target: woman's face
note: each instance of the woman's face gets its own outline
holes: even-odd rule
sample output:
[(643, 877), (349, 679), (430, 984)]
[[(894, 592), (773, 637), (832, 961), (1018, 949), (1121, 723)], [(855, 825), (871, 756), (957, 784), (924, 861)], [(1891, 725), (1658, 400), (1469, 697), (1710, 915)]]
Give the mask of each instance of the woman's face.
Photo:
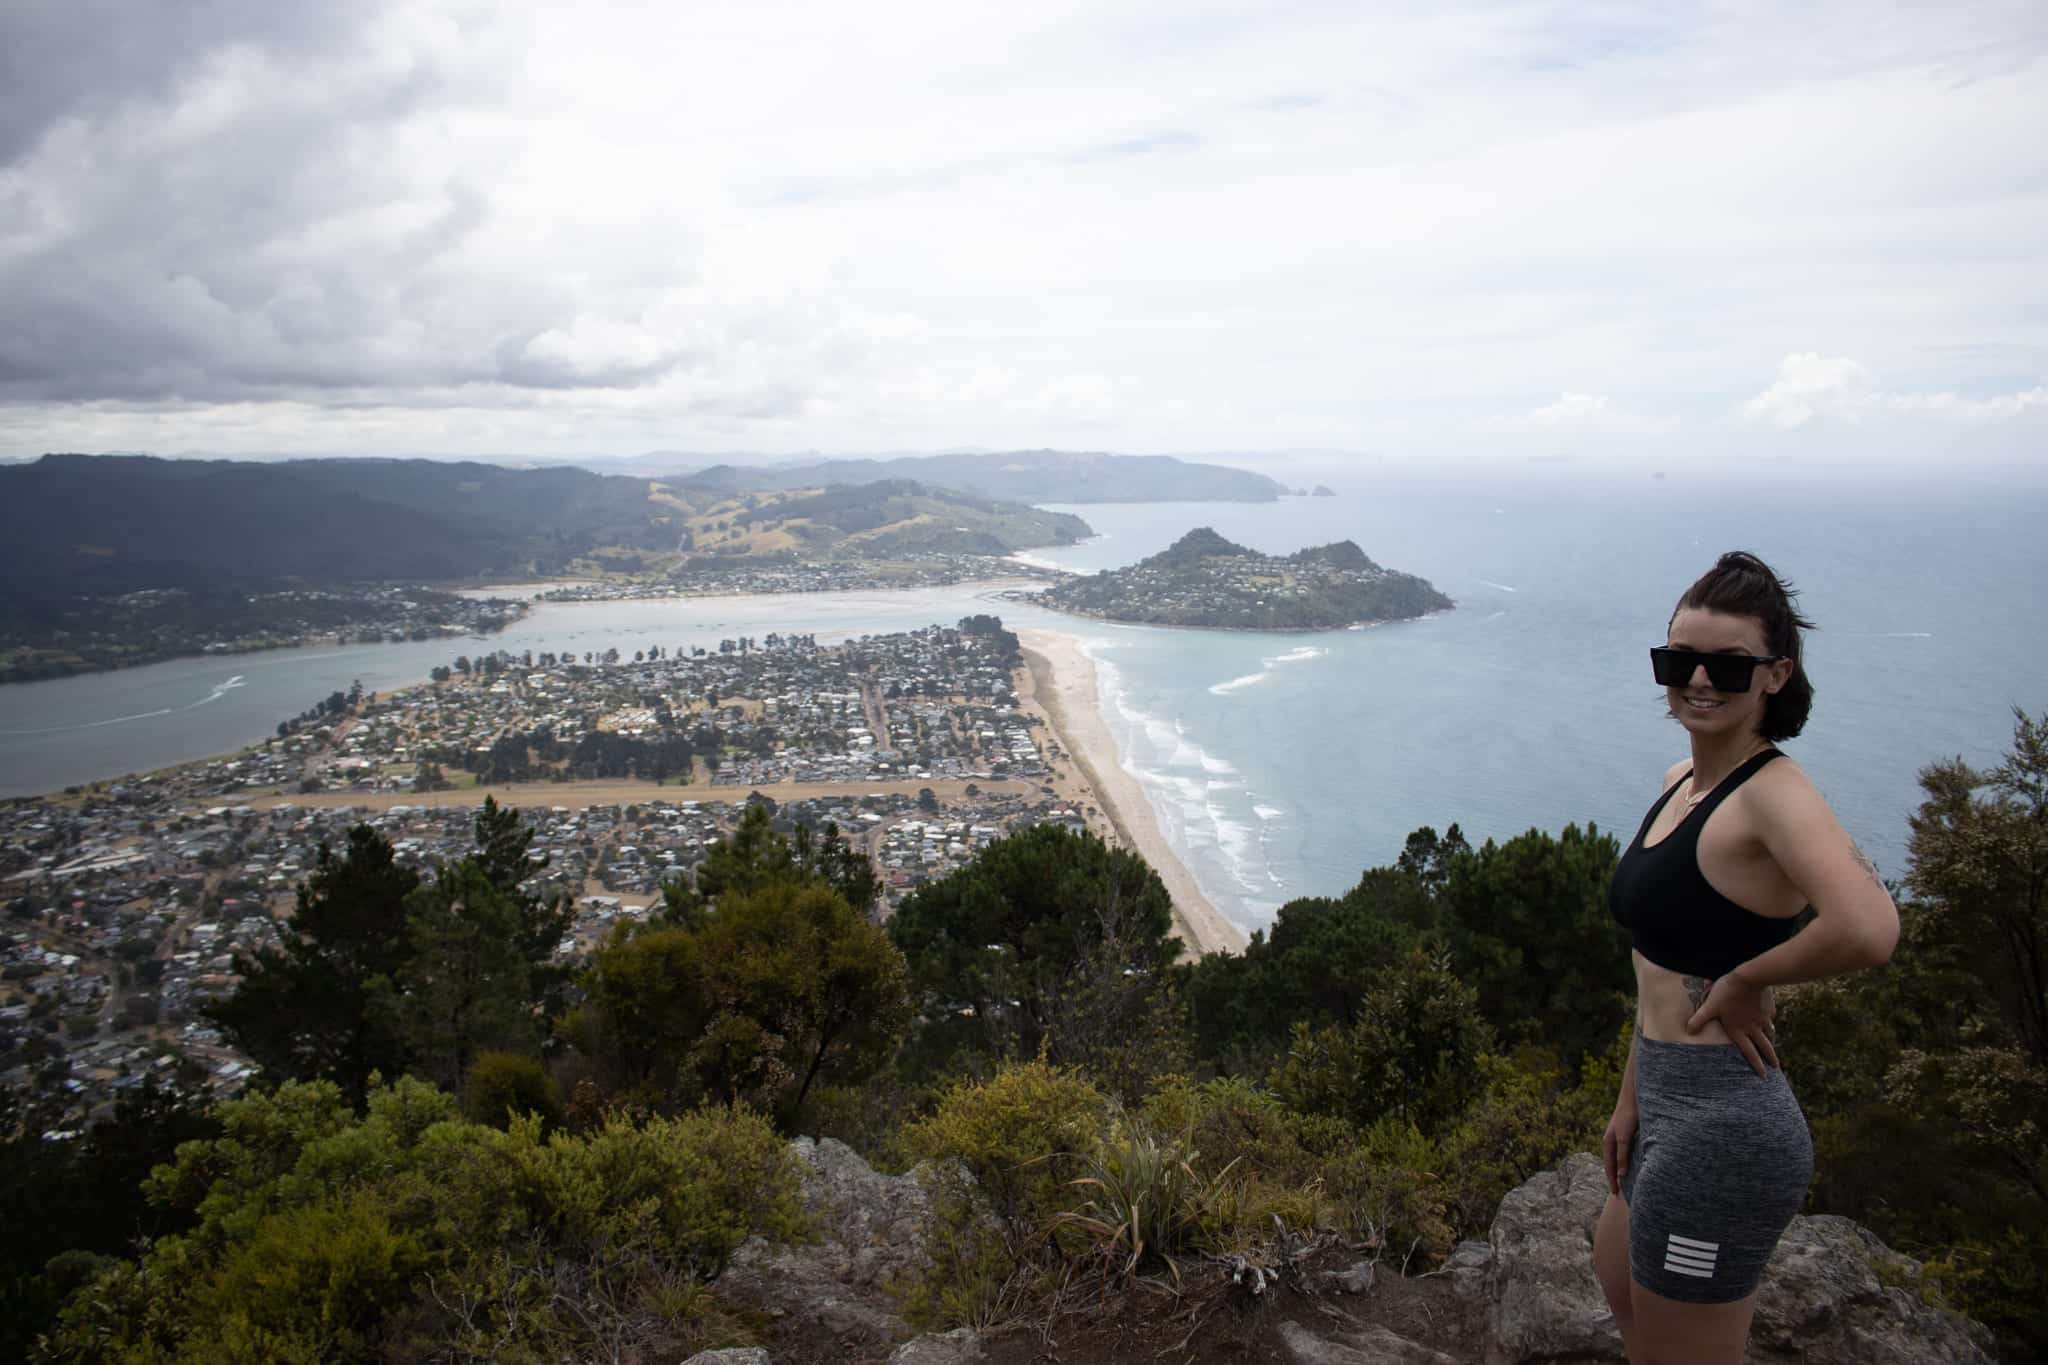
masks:
[[(1790, 659), (1756, 667), (1747, 692), (1724, 692), (1713, 688), (1703, 665), (1682, 685), (1667, 688), (1667, 700), (1672, 713), (1689, 732), (1704, 737), (1729, 734), (1754, 734), (1761, 730), (1766, 699), (1789, 682), (1794, 665)], [(1762, 623), (1755, 617), (1733, 615), (1704, 608), (1685, 607), (1673, 617), (1667, 637), (1670, 648), (1709, 653), (1756, 656), (1769, 654)]]

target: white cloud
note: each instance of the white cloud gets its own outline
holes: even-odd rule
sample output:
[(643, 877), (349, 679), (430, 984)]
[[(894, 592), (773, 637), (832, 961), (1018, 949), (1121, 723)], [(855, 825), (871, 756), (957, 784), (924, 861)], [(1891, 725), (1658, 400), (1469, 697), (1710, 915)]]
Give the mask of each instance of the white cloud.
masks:
[(1613, 401), (1608, 395), (1566, 390), (1556, 400), (1530, 411), (1514, 425), (1544, 429), (1577, 437), (1625, 437), (1668, 433), (1679, 425), (1673, 418), (1643, 412)]
[[(1824, 0), (1792, 10), (1724, 0), (1677, 8), (1562, 0), (1203, 8), (1150, 0), (981, 7), (903, 0), (850, 9), (781, 0), (724, 8), (613, 0), (577, 7), (450, 0), (191, 2), (141, 11), (115, 35), (54, 0), (0, 7), (0, 51), (31, 54), (33, 70), (0, 98), (0, 447), (584, 452), (686, 447), (832, 450), (1047, 443), (1067, 431), (1121, 449), (1370, 448), (1439, 456), (1550, 451), (1558, 441), (1660, 434), (1703, 451), (1768, 447), (1793, 433), (1848, 423), (1905, 459), (1934, 452), (1916, 433), (1963, 427), (1986, 438), (2040, 412), (2048, 358), (2047, 8), (1995, 0)], [(1724, 424), (1767, 356), (1816, 348)]]
[(2009, 421), (2035, 413), (2048, 414), (2048, 387), (2039, 386), (1977, 399), (1949, 391), (1894, 391), (1881, 388), (1872, 373), (1854, 360), (1808, 352), (1787, 355), (1781, 362), (1776, 382), (1742, 405), (1741, 414), (1750, 421), (1784, 429), (1800, 429), (1822, 424), (1859, 425), (1907, 418), (1954, 424), (1974, 425)]
[(1596, 421), (1611, 414), (1613, 410), (1607, 396), (1578, 392), (1565, 392), (1554, 402), (1532, 411), (1527, 420), (1538, 425), (1553, 425)]

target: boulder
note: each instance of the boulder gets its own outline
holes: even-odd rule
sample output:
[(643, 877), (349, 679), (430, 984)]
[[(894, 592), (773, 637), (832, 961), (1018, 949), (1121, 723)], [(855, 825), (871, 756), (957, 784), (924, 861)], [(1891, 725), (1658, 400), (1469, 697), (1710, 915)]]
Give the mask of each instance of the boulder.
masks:
[(826, 1242), (846, 1250), (848, 1283), (860, 1286), (877, 1286), (902, 1273), (926, 1269), (925, 1225), (932, 1203), (917, 1170), (902, 1176), (879, 1175), (854, 1151), (836, 1139), (797, 1138), (789, 1148), (803, 1166), (802, 1197), (807, 1211), (820, 1225)]
[(1625, 1361), (1620, 1335), (1592, 1269), (1592, 1234), (1608, 1192), (1602, 1162), (1586, 1153), (1569, 1155), (1557, 1168), (1539, 1173), (1504, 1197), (1489, 1234), (1490, 1262), (1483, 1282), (1486, 1360), (1491, 1365), (1513, 1365), (1537, 1361), (1574, 1365)]
[(974, 1365), (985, 1358), (977, 1333), (973, 1329), (963, 1327), (945, 1333), (921, 1336), (897, 1348), (887, 1359), (887, 1365)]
[(760, 1348), (749, 1347), (745, 1348), (729, 1348), (700, 1352), (688, 1358), (682, 1365), (773, 1365), (767, 1351)]
[(1922, 1278), (1919, 1262), (1888, 1249), (1878, 1237), (1850, 1219), (1828, 1215), (1795, 1218), (1781, 1239), (1759, 1288), (1747, 1359), (1759, 1365), (1798, 1361), (1805, 1365), (1868, 1365), (1875, 1362), (1915, 1362), (1924, 1365), (1991, 1365), (1996, 1351), (1989, 1330), (1966, 1318), (1931, 1307), (1916, 1294)]
[[(1921, 1279), (1919, 1263), (1887, 1249), (1876, 1236), (1847, 1218), (1796, 1217), (1781, 1239), (1760, 1286), (1745, 1362), (1755, 1365), (1993, 1365), (1991, 1335), (1979, 1325), (1924, 1303), (1913, 1291)], [(1453, 1278), (1479, 1295), (1485, 1316), (1485, 1358), (1490, 1365), (1589, 1365), (1625, 1362), (1619, 1333), (1592, 1270), (1591, 1237), (1608, 1192), (1599, 1159), (1581, 1152), (1524, 1183), (1504, 1199), (1490, 1232), (1490, 1260), (1461, 1248), (1452, 1260), (1465, 1262)], [(1472, 1273), (1483, 1262), (1483, 1279)]]
[(1378, 1324), (1356, 1324), (1326, 1332), (1313, 1332), (1300, 1324), (1288, 1320), (1280, 1325), (1280, 1336), (1292, 1365), (1459, 1365), (1452, 1357), (1403, 1337)]
[(787, 1245), (751, 1238), (737, 1250), (718, 1283), (722, 1293), (755, 1306), (776, 1320), (876, 1350), (905, 1335), (907, 1327), (883, 1292), (888, 1279), (926, 1266), (924, 1221), (931, 1201), (915, 1174), (894, 1177), (878, 1174), (852, 1150), (836, 1140), (799, 1138), (789, 1148), (802, 1167), (802, 1203), (822, 1240), (812, 1244)]

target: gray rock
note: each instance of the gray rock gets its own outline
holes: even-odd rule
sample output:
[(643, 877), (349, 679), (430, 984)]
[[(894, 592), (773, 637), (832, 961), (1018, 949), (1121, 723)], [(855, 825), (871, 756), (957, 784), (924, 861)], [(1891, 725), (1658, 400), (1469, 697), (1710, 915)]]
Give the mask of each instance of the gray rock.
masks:
[(1504, 1197), (1489, 1234), (1490, 1264), (1486, 1282), (1486, 1359), (1489, 1365), (1516, 1365), (1537, 1361), (1590, 1365), (1625, 1361), (1620, 1335), (1592, 1269), (1592, 1233), (1608, 1193), (1602, 1162), (1587, 1153), (1569, 1155), (1557, 1168), (1536, 1175)]
[(1483, 1311), (1488, 1278), (1492, 1263), (1492, 1248), (1488, 1242), (1470, 1240), (1459, 1243), (1437, 1272), (1451, 1281), (1460, 1299), (1478, 1311)]
[(804, 1323), (844, 1339), (878, 1347), (903, 1336), (908, 1329), (886, 1297), (883, 1287), (896, 1274), (921, 1270), (926, 1264), (924, 1223), (931, 1200), (916, 1175), (879, 1175), (852, 1150), (836, 1140), (799, 1138), (790, 1145), (802, 1168), (802, 1200), (822, 1239), (817, 1244), (779, 1245), (754, 1237), (740, 1247), (719, 1280), (721, 1292), (752, 1304), (776, 1319)]
[[(1993, 1365), (1991, 1336), (1980, 1325), (1927, 1305), (1905, 1287), (1919, 1283), (1919, 1264), (1886, 1248), (1876, 1236), (1847, 1218), (1796, 1217), (1783, 1236), (1761, 1282), (1745, 1362), (1756, 1365)], [(1485, 1358), (1490, 1365), (1591, 1365), (1625, 1361), (1618, 1332), (1591, 1267), (1591, 1237), (1608, 1192), (1600, 1160), (1583, 1152), (1534, 1177), (1504, 1198), (1490, 1233), (1491, 1264), (1485, 1272), (1486, 1321)]]
[(972, 1365), (985, 1359), (977, 1334), (973, 1329), (964, 1327), (942, 1334), (921, 1336), (897, 1348), (887, 1359), (887, 1365)]
[(770, 1356), (765, 1349), (749, 1347), (745, 1348), (727, 1348), (700, 1352), (688, 1358), (682, 1365), (772, 1365)]
[(902, 1336), (908, 1327), (886, 1304), (878, 1288), (853, 1284), (854, 1258), (837, 1243), (801, 1246), (778, 1245), (755, 1236), (740, 1247), (717, 1282), (721, 1293), (749, 1303), (779, 1322), (789, 1319), (823, 1329), (836, 1337), (878, 1346)]
[(1292, 1365), (1459, 1365), (1453, 1358), (1401, 1336), (1378, 1324), (1349, 1324), (1326, 1333), (1316, 1333), (1293, 1321), (1283, 1321), (1278, 1332)]
[(903, 1176), (879, 1175), (857, 1154), (838, 1140), (797, 1138), (790, 1149), (803, 1166), (802, 1195), (807, 1210), (821, 1225), (826, 1241), (844, 1247), (848, 1255), (847, 1282), (864, 1286), (880, 1284), (901, 1272), (925, 1269), (925, 1225), (932, 1203), (917, 1170)]
[(1373, 1289), (1376, 1277), (1375, 1263), (1369, 1260), (1362, 1260), (1345, 1270), (1324, 1272), (1322, 1282), (1327, 1289), (1348, 1294), (1366, 1293)]
[(1760, 1286), (1746, 1360), (1758, 1365), (1797, 1361), (1805, 1365), (1877, 1365), (1890, 1361), (1923, 1365), (1989, 1365), (1995, 1359), (1993, 1339), (1982, 1325), (1924, 1304), (1908, 1286), (1918, 1287), (1922, 1273), (1917, 1261), (1889, 1250), (1878, 1237), (1850, 1219), (1826, 1215), (1795, 1218), (1781, 1239)]

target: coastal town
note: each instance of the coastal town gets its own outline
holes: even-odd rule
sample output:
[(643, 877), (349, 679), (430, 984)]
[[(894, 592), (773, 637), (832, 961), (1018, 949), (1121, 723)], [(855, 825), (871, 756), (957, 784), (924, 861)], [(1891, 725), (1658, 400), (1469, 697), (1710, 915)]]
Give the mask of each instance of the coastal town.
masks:
[(886, 560), (730, 557), (714, 553), (688, 557), (664, 574), (613, 575), (547, 586), (535, 593), (536, 599), (551, 602), (654, 600), (677, 597), (886, 590), (941, 586), (1009, 578), (1062, 579), (1065, 572), (1010, 555), (903, 552)]
[(107, 597), (78, 597), (42, 613), (19, 613), (0, 637), (0, 683), (28, 681), (145, 664), (181, 656), (235, 654), (298, 645), (418, 641), (498, 633), (528, 611), (524, 603), (491, 595), (469, 595), (418, 585), (358, 585), (332, 588), (296, 587), (270, 592), (211, 593), (176, 587), (150, 588)]
[(809, 636), (739, 637), (686, 653), (458, 657), (425, 684), (384, 694), (337, 693), (242, 753), (0, 806), (0, 1083), (61, 1088), (80, 1118), (151, 1077), (232, 1095), (254, 1074), (207, 1023), (200, 1006), (234, 988), (236, 957), (270, 943), (323, 845), (341, 848), (352, 825), (367, 821), (391, 842), (401, 863), (428, 871), (470, 851), (476, 809), (487, 793), (520, 812), (546, 862), (531, 889), (571, 899), (577, 919), (563, 951), (573, 961), (656, 903), (755, 802), (765, 804), (778, 828), (836, 829), (871, 858), (883, 886), (874, 914), (884, 919), (916, 886), (954, 870), (995, 839), (1022, 826), (1051, 821), (1119, 837), (1037, 705), (1016, 639), (992, 616), (820, 648)]

